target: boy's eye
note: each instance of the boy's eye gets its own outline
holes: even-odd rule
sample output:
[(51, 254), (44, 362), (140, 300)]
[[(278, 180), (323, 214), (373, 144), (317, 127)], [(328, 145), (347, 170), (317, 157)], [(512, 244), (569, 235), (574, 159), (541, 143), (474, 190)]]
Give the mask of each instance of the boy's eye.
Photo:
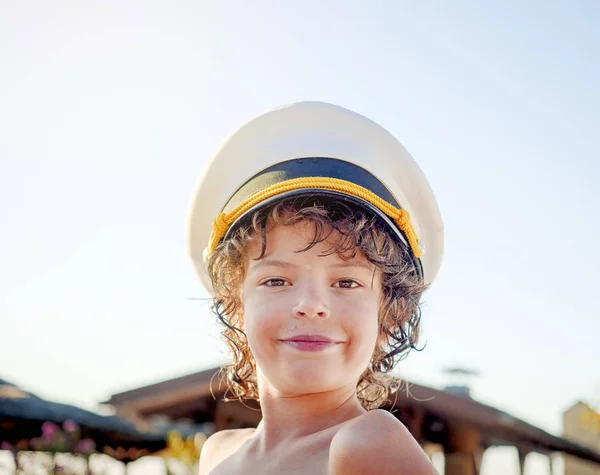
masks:
[(337, 282), (333, 285), (342, 288), (352, 288), (359, 287), (360, 285), (357, 281), (350, 279), (343, 279)]
[(263, 282), (262, 285), (270, 287), (279, 287), (289, 285), (289, 284), (286, 280), (279, 278), (272, 278), (274, 279), (269, 279)]

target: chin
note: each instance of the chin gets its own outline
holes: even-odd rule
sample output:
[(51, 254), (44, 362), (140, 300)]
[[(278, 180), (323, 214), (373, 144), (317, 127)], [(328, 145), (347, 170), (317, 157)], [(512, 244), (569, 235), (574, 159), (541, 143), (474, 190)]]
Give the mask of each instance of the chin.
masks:
[(295, 367), (288, 367), (285, 372), (279, 372), (278, 379), (284, 392), (298, 394), (313, 393), (330, 391), (346, 385), (348, 382), (340, 380), (339, 376), (347, 373), (342, 369), (328, 369), (326, 365), (318, 365), (313, 362), (310, 366), (304, 365), (299, 365)]
[(279, 389), (280, 393), (298, 395), (310, 394), (323, 393), (337, 389), (341, 386), (340, 385), (330, 381), (307, 381), (293, 382), (285, 381)]

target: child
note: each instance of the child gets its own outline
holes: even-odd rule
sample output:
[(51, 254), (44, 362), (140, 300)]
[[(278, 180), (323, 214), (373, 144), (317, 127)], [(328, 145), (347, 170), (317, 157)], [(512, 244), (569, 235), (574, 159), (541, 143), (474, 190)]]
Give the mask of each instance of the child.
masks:
[(387, 411), (378, 409), (395, 388), (396, 381), (385, 374), (418, 342), (421, 293), (431, 284), (439, 268), (443, 249), (443, 229), (437, 203), (421, 170), (399, 142), (376, 123), (345, 109), (325, 103), (305, 102), (279, 108), (254, 119), (229, 137), (207, 167), (198, 184), (189, 217), (188, 244), (198, 275), (214, 299), (214, 310), (224, 326), (224, 334), (234, 361), (224, 368), (230, 393), (239, 399), (258, 399), (263, 417), (257, 429), (223, 430), (210, 437), (202, 450), (200, 474), (344, 474), (436, 474), (427, 457), (403, 424)]

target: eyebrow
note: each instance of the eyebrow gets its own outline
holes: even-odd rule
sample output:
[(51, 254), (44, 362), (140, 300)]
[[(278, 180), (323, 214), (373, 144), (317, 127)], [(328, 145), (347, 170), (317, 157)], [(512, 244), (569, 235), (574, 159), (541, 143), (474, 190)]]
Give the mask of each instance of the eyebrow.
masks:
[(375, 269), (375, 266), (369, 263), (370, 262), (356, 261), (345, 261), (335, 264), (333, 264), (332, 267), (339, 268), (345, 268), (356, 267), (363, 268), (371, 272)]
[(290, 262), (281, 260), (269, 259), (261, 259), (258, 263), (250, 267), (249, 272), (265, 267), (282, 267), (286, 268), (297, 267), (296, 265)]

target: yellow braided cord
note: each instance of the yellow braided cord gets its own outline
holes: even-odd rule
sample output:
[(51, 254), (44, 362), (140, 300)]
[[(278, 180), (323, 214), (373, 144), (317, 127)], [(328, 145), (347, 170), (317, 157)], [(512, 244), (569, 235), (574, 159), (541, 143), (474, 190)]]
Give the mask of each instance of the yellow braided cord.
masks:
[(302, 177), (281, 182), (273, 185), (253, 195), (239, 205), (229, 213), (219, 213), (214, 221), (208, 247), (210, 253), (214, 252), (221, 238), (225, 235), (231, 224), (253, 207), (267, 199), (294, 190), (313, 188), (340, 192), (360, 198), (376, 207), (392, 219), (404, 233), (415, 257), (421, 258), (422, 252), (418, 245), (418, 239), (411, 223), (409, 213), (403, 209), (398, 209), (369, 190), (354, 183), (339, 179), (326, 177)]

